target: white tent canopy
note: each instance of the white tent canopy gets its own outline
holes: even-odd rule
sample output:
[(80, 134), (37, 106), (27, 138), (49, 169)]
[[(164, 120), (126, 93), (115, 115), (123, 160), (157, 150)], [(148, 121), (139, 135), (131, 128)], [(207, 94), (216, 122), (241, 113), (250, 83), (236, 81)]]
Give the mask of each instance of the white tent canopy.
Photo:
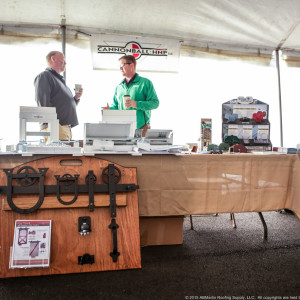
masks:
[(2, 25), (2, 33), (14, 26), (23, 28), (32, 26), (36, 28), (46, 27), (57, 28), (62, 24), (66, 25), (68, 29), (74, 29), (88, 34), (97, 33), (114, 33), (132, 35), (170, 38), (180, 40), (186, 45), (205, 46), (215, 48), (245, 49), (249, 51), (271, 51), (275, 49), (289, 50), (300, 53), (300, 0), (167, 0), (163, 1), (157, 0), (129, 0), (125, 1), (117, 0), (25, 0), (1, 0), (0, 21)]
[[(3, 71), (0, 75), (0, 82), (4, 82), (4, 94), (6, 98), (16, 99), (8, 104), (15, 113), (12, 124), (16, 126), (18, 105), (35, 105), (32, 81), (45, 63), (44, 53), (68, 44), (66, 53), (68, 62), (67, 73), (68, 86), (80, 82), (85, 86), (84, 98), (79, 109), (80, 125), (76, 127), (78, 137), (82, 135), (79, 127), (85, 122), (91, 122), (92, 115), (98, 119), (97, 109), (109, 102), (119, 74), (93, 71), (91, 67), (90, 44), (90, 35), (99, 34), (130, 36), (134, 38), (144, 37), (169, 39), (181, 44), (178, 74), (146, 74), (154, 83), (162, 101), (159, 109), (154, 112), (151, 121), (159, 127), (174, 129), (178, 138), (194, 142), (198, 137), (199, 117), (212, 117), (216, 129), (222, 127), (217, 108), (221, 108), (221, 103), (238, 96), (253, 96), (271, 105), (270, 120), (272, 124), (271, 138), (275, 146), (282, 145), (282, 135), (287, 136), (288, 145), (295, 145), (293, 132), (295, 119), (299, 117), (298, 112), (300, 89), (298, 83), (300, 68), (300, 0), (154, 0), (150, 1), (142, 0), (25, 0), (0, 0), (0, 46), (3, 54), (0, 60)], [(5, 129), (5, 117), (0, 123), (0, 138), (12, 139)], [(171, 124), (164, 119), (169, 113), (169, 107), (174, 102), (179, 104), (172, 108), (174, 116)], [(281, 108), (280, 74), (282, 74), (283, 113)], [(184, 113), (187, 118), (183, 127), (178, 121)], [(184, 128), (193, 128), (193, 134), (185, 135)], [(281, 50), (287, 56), (279, 56), (280, 51), (276, 51), (276, 61), (272, 54), (275, 50)], [(182, 109), (179, 102), (185, 98), (188, 104)], [(218, 130), (213, 130), (214, 140), (219, 140)], [(99, 96), (99, 83), (105, 82), (101, 90)], [(282, 133), (282, 122), (285, 126)]]

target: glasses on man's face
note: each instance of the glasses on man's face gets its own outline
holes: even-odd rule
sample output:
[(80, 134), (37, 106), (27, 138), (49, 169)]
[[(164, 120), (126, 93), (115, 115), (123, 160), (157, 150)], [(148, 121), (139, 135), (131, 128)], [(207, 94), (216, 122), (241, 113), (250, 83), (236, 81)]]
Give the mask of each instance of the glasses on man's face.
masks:
[(120, 68), (122, 68), (127, 64), (129, 65), (133, 63), (123, 63), (121, 65), (120, 63)]

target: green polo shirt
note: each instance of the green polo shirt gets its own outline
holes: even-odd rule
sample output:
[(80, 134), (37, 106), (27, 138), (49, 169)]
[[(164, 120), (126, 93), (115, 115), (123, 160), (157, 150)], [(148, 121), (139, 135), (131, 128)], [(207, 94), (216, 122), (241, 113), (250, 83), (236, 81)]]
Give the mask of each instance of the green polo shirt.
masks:
[(130, 110), (137, 110), (137, 128), (140, 128), (146, 124), (150, 124), (151, 112), (152, 109), (156, 109), (159, 105), (159, 101), (152, 83), (149, 79), (140, 76), (136, 74), (135, 78), (127, 85), (124, 79), (116, 88), (113, 100), (113, 105), (110, 106), (110, 109), (120, 110), (124, 110), (126, 109), (123, 104), (123, 95), (129, 95), (137, 104), (137, 108), (127, 108)]

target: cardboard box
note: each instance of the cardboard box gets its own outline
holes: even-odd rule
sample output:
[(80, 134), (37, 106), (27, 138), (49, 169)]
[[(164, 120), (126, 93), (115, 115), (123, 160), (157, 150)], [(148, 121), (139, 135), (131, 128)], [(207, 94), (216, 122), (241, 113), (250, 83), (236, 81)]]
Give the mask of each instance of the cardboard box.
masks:
[(183, 243), (183, 226), (184, 216), (173, 216), (171, 217), (140, 217), (140, 236), (141, 246), (164, 245), (174, 245)]

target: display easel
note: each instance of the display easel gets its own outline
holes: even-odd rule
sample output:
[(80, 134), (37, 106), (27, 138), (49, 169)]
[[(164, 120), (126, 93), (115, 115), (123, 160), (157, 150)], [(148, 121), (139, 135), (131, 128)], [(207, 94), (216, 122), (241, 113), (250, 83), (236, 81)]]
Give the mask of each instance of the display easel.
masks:
[[(56, 156), (30, 162), (11, 169), (0, 170), (0, 189), (2, 206), (0, 213), (0, 278), (9, 277), (31, 276), (127, 269), (141, 268), (139, 218), (138, 209), (136, 169), (123, 167), (94, 157), (82, 157), (78, 159), (66, 156)], [(13, 241), (14, 226), (15, 220), (52, 220), (50, 268), (9, 269), (10, 252)], [(39, 208), (29, 212), (39, 201), (42, 193), (45, 197)], [(78, 197), (74, 197), (75, 188), (75, 180), (77, 184)], [(13, 205), (6, 200), (12, 196)]]

